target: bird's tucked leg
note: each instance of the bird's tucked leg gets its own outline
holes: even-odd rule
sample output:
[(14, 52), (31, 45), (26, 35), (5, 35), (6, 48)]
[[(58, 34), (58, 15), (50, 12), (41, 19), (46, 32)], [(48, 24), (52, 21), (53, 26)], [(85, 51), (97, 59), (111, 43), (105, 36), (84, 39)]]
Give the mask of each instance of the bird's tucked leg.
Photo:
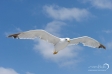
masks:
[(58, 52), (59, 51), (54, 51), (53, 55), (54, 54), (57, 54)]

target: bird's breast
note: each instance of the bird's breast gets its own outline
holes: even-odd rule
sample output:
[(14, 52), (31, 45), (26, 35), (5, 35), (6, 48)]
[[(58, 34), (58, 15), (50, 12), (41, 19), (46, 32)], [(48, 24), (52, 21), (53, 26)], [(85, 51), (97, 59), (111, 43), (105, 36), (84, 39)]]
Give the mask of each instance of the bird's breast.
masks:
[(57, 51), (58, 51), (65, 48), (68, 44), (68, 42), (62, 41), (59, 42), (54, 46)]

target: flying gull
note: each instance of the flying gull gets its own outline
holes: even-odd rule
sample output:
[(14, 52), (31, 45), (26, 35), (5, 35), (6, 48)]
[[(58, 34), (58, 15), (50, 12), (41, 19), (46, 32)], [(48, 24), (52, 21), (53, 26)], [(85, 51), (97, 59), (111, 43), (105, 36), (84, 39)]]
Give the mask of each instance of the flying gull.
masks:
[(62, 50), (63, 49), (69, 45), (76, 45), (80, 43), (81, 43), (85, 46), (86, 46), (94, 48), (101, 48), (106, 49), (106, 47), (96, 40), (90, 37), (86, 36), (84, 36), (76, 38), (71, 39), (69, 38), (60, 38), (53, 35), (49, 33), (44, 30), (31, 30), (27, 31), (19, 33), (9, 35), (8, 37), (12, 37), (16, 39), (34, 39), (38, 37), (41, 39), (51, 43), (54, 45), (54, 50), (53, 54), (56, 54), (60, 51), (58, 50)]

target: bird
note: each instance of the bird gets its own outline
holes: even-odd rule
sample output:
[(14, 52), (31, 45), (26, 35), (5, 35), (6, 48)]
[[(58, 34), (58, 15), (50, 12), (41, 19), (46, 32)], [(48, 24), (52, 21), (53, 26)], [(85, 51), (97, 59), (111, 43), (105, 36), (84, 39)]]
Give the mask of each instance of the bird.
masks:
[(15, 39), (32, 39), (39, 38), (53, 44), (54, 46), (54, 50), (53, 54), (56, 54), (61, 50), (65, 48), (70, 45), (76, 45), (80, 43), (81, 43), (85, 46), (91, 47), (94, 48), (101, 48), (106, 49), (106, 47), (102, 44), (96, 40), (88, 36), (83, 36), (71, 39), (69, 38), (60, 38), (55, 36), (44, 30), (41, 29), (37, 30), (39, 29), (35, 30), (31, 30), (23, 32), (12, 34), (7, 36), (9, 37), (13, 37)]

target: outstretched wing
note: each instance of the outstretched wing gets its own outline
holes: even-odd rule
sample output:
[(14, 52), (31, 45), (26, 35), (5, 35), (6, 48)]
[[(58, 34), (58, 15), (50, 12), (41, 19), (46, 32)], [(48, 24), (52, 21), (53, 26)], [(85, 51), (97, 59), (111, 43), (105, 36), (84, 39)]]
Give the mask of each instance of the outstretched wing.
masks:
[(85, 36), (76, 38), (70, 40), (70, 44), (76, 44), (81, 43), (85, 46), (87, 46), (95, 48), (102, 48), (106, 49), (106, 47), (98, 42), (98, 41), (92, 38)]
[(39, 38), (47, 41), (54, 44), (54, 45), (60, 41), (60, 39), (58, 37), (54, 36), (47, 32), (43, 30), (30, 30), (28, 31), (19, 33), (10, 35), (7, 37), (13, 37), (19, 39), (33, 39), (39, 37)]

